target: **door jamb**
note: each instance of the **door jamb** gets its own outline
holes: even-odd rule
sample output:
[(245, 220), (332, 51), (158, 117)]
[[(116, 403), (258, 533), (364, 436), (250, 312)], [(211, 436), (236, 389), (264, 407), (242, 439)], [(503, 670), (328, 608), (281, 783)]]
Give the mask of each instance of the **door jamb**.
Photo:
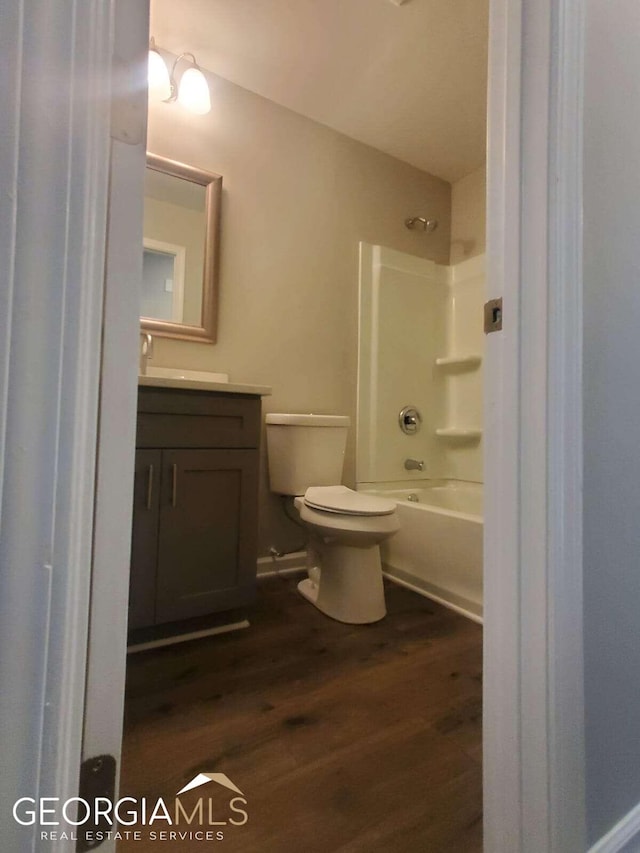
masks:
[(582, 853), (585, 846), (582, 623), (582, 375), (581, 232), (583, 11), (579, 0), (492, 0), (490, 33), (487, 267), (488, 298), (503, 296), (504, 331), (487, 337), (485, 388), (486, 441), (485, 446), (485, 639), (484, 748), (485, 848), (493, 853), (537, 852)]

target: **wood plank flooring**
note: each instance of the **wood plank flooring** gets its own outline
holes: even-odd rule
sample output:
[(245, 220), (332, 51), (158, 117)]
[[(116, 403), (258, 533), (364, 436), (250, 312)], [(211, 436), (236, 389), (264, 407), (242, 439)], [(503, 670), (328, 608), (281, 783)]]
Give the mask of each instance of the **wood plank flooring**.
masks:
[[(346, 626), (325, 617), (298, 595), (293, 578), (271, 578), (261, 582), (250, 629), (134, 655), (129, 658), (121, 796), (164, 798), (172, 803), (178, 790), (199, 772), (224, 772), (246, 796), (249, 821), (243, 826), (223, 826), (224, 841), (175, 840), (164, 844), (149, 840), (120, 842), (119, 851), (187, 853), (209, 849), (248, 853), (472, 853), (482, 850), (481, 733), (481, 627), (399, 586), (387, 585), (388, 618), (373, 626)], [(229, 792), (214, 783), (184, 796), (185, 807), (199, 796), (214, 799), (222, 818), (229, 817)]]

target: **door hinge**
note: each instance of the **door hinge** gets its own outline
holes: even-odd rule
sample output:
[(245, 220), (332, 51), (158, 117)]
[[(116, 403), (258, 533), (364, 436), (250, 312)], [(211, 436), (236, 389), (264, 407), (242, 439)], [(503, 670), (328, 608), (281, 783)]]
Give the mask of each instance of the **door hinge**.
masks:
[[(89, 758), (82, 763), (80, 771), (80, 778), (79, 797), (92, 805), (98, 797), (107, 799), (113, 804), (115, 795), (116, 773), (116, 759), (110, 755), (100, 755)], [(77, 853), (85, 853), (100, 847), (103, 841), (97, 841), (98, 833), (104, 833), (102, 837), (107, 839), (109, 830), (114, 828), (103, 814), (95, 821), (95, 809), (91, 807), (89, 820), (78, 828), (76, 848)]]
[(502, 298), (498, 298), (487, 301), (484, 306), (484, 332), (487, 334), (502, 330), (503, 317), (502, 306)]

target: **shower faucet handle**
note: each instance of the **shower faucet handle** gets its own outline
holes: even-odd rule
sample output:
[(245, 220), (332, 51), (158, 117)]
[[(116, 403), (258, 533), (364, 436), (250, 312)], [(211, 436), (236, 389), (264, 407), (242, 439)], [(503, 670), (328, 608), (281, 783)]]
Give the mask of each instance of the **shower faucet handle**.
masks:
[(400, 410), (398, 417), (398, 421), (401, 431), (408, 435), (413, 435), (419, 431), (422, 421), (422, 417), (419, 411), (415, 406), (407, 405)]
[(404, 461), (404, 466), (406, 470), (413, 470), (424, 471), (424, 461), (409, 458)]

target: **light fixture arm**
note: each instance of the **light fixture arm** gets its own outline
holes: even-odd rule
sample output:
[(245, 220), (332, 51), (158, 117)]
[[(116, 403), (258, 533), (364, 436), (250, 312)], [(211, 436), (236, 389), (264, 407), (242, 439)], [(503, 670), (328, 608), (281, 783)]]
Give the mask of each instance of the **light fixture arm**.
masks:
[(175, 102), (178, 97), (178, 87), (175, 78), (175, 73), (178, 63), (183, 59), (190, 58), (193, 67), (201, 71), (196, 61), (194, 54), (190, 52), (184, 52), (175, 59), (170, 70), (169, 78), (171, 93), (169, 98), (165, 99), (165, 103)]
[[(156, 46), (154, 38), (151, 37), (149, 47), (149, 68), (148, 77), (150, 98), (167, 103), (178, 102), (188, 110), (197, 114), (203, 115), (211, 111), (211, 104), (209, 87), (204, 74), (197, 62), (193, 53), (189, 52), (182, 52), (173, 62), (169, 70), (168, 63), (162, 56)], [(176, 73), (178, 65), (183, 60), (190, 66), (184, 69), (180, 77), (179, 86), (176, 80)]]

